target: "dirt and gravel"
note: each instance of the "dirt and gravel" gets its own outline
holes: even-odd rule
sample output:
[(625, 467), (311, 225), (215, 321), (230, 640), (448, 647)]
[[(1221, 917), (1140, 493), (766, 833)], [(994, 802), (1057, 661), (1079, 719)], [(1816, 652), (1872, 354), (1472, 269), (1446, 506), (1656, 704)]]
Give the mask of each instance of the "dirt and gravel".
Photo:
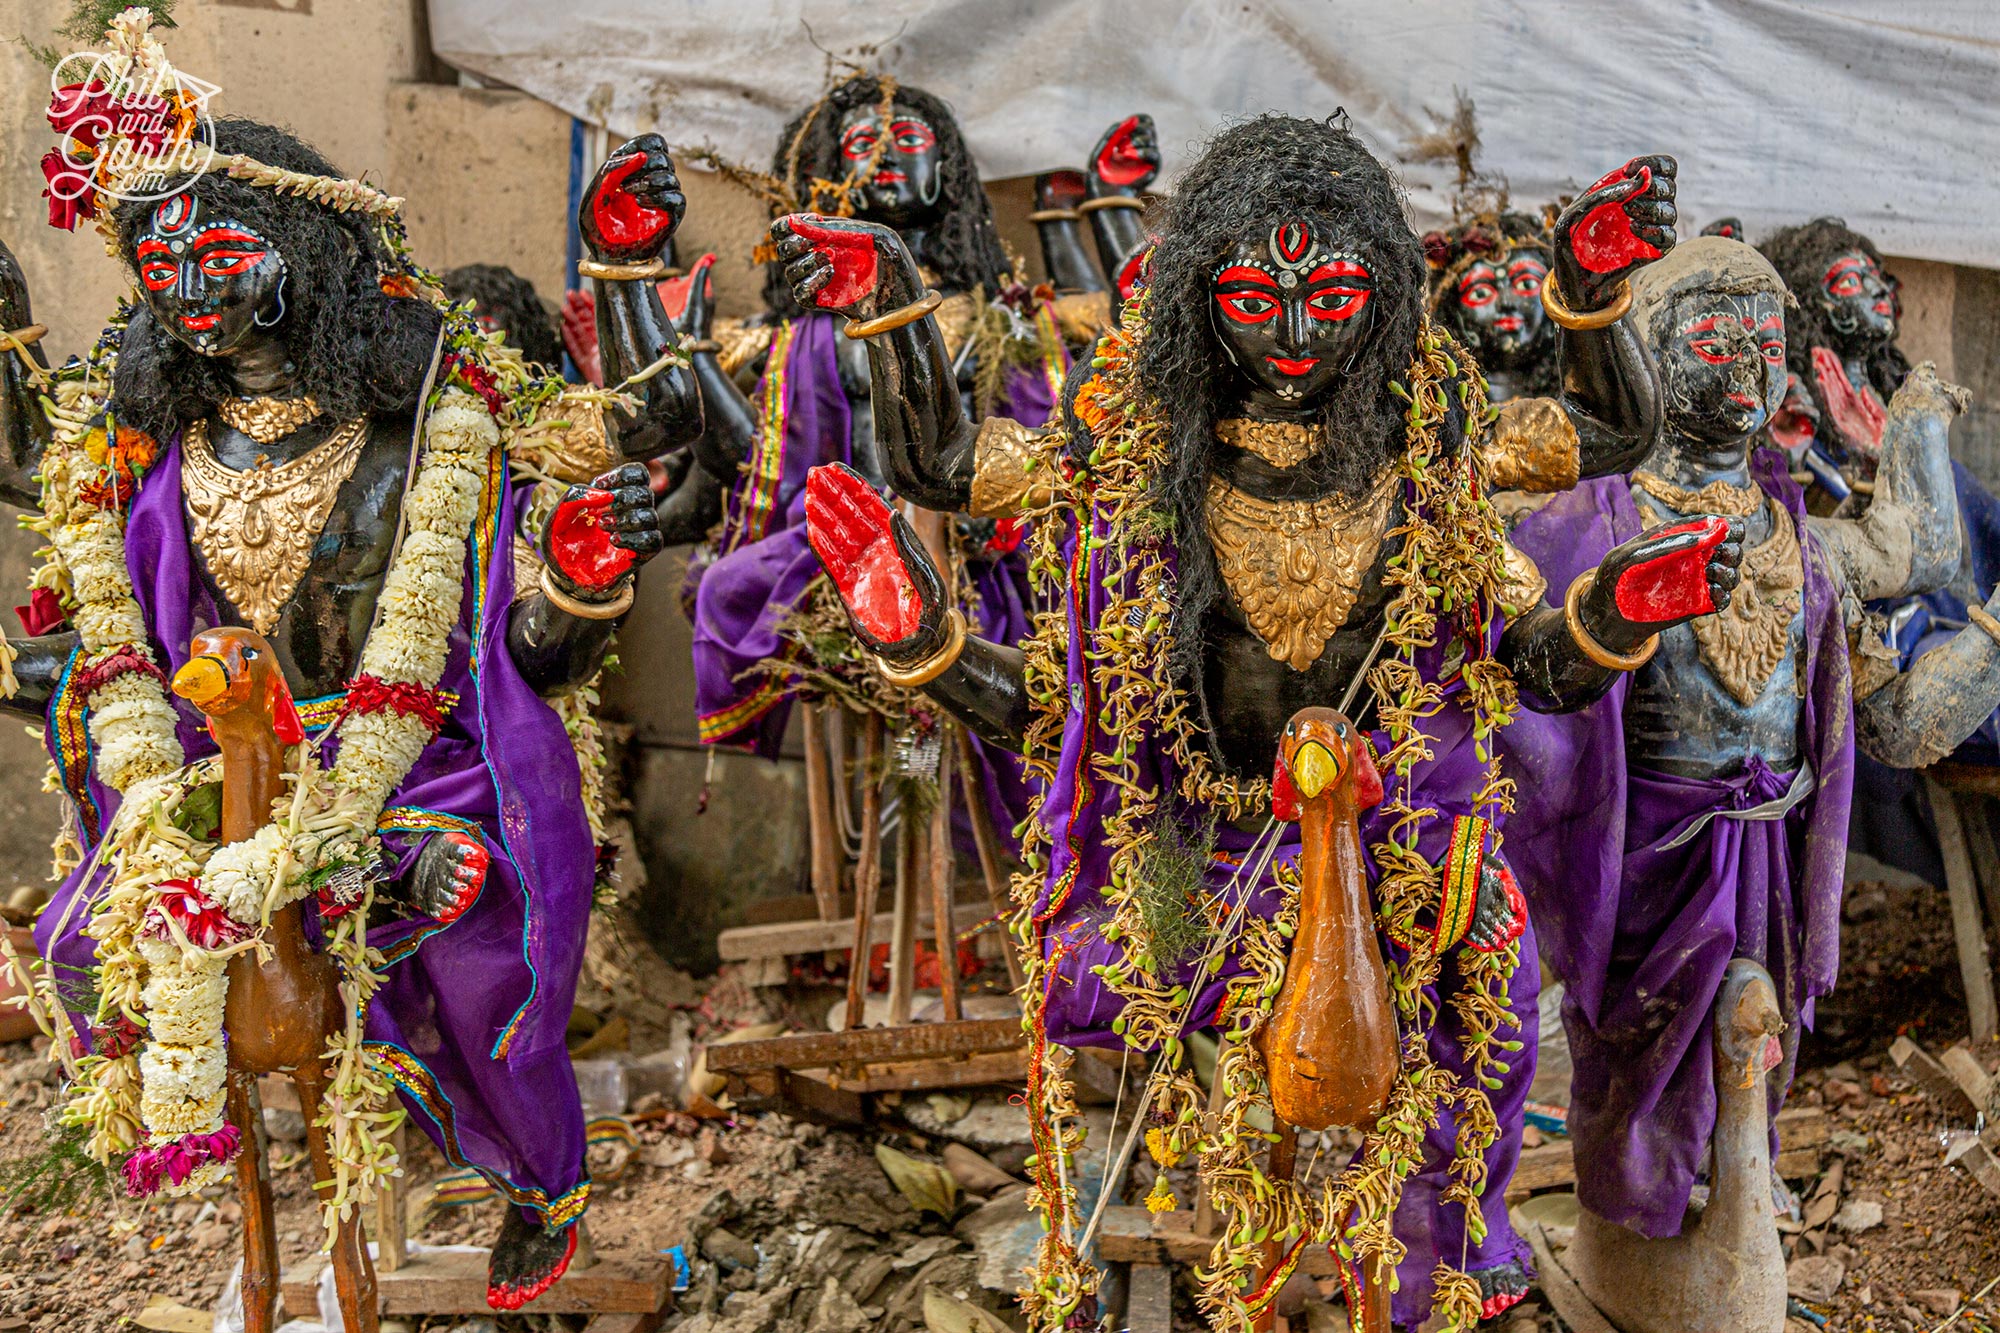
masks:
[[(691, 1284), (665, 1325), (693, 1333), (1002, 1332), (1021, 1323), (1006, 1294), (1025, 1209), (1005, 1097), (912, 1099), (865, 1131), (829, 1129), (772, 1115), (700, 1120), (670, 1108), (656, 1092), (634, 1105), (636, 1143), (593, 1148), (599, 1183), (589, 1222), (600, 1255), (651, 1258), (676, 1245), (691, 1259)], [(1926, 1333), (1946, 1325), (1988, 1333), (2000, 1327), (2000, 1298), (1974, 1299), (2000, 1272), (2000, 1200), (1943, 1157), (1961, 1126), (1887, 1058), (1890, 1042), (1905, 1034), (1937, 1054), (1965, 1037), (1965, 1016), (1943, 895), (1927, 888), (1857, 883), (1847, 896), (1843, 980), (1808, 1044), (1794, 1101), (1825, 1108), (1833, 1124), (1820, 1177), (1801, 1183), (1802, 1218), (1782, 1224), (1795, 1296), (1794, 1333)], [(127, 1326), (147, 1305), (188, 1320), (215, 1307), (236, 1261), (238, 1209), (228, 1189), (202, 1200), (140, 1203), (106, 1192), (68, 1216), (17, 1211), (0, 1222), (0, 1333), (81, 1333)], [(699, 1044), (752, 1021), (808, 1022), (832, 994), (823, 987), (753, 988), (732, 971), (699, 985), (614, 940), (584, 988), (600, 1019), (580, 1024), (576, 1038), (620, 1059), (662, 1047), (677, 1070), (683, 1041)], [(36, 1042), (0, 1046), (0, 1164), (38, 1153), (59, 1073)], [(499, 1223), (499, 1203), (424, 1208), (447, 1164), (415, 1133), (405, 1165), (417, 1240), (432, 1244), (485, 1243)], [(298, 1126), (277, 1115), (273, 1178), (284, 1262), (307, 1260), (320, 1238)], [(951, 1218), (917, 1209), (884, 1172), (881, 1148), (953, 1175)], [(536, 1333), (574, 1325), (544, 1315), (417, 1320), (400, 1327), (475, 1333)], [(1321, 1333), (1339, 1313), (1308, 1288), (1286, 1302), (1290, 1333)], [(1496, 1323), (1506, 1333), (1552, 1333), (1562, 1327), (1540, 1293)], [(1988, 1073), (2000, 1065), (2000, 1047), (1972, 1052)], [(1183, 1292), (1176, 1327), (1196, 1327)]]

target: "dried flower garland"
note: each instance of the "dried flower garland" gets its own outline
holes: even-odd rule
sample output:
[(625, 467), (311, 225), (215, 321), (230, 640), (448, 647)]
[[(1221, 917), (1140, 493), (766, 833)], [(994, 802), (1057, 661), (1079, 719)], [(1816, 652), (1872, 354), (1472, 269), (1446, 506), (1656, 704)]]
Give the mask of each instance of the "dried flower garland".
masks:
[[(1202, 1309), (1216, 1328), (1248, 1330), (1308, 1243), (1330, 1245), (1345, 1259), (1393, 1267), (1404, 1255), (1391, 1227), (1402, 1184), (1422, 1164), (1425, 1134), (1449, 1105), (1460, 1124), (1445, 1200), (1465, 1206), (1470, 1234), (1483, 1234), (1484, 1152), (1499, 1132), (1484, 1090), (1505, 1070), (1506, 984), (1519, 950), (1460, 958), (1468, 985), (1449, 1000), (1465, 1022), (1468, 1083), (1432, 1062), (1423, 1039), (1438, 1017), (1424, 1003), (1442, 961), (1413, 922), (1440, 901), (1440, 871), (1416, 850), (1419, 835), (1437, 812), (1409, 805), (1411, 772), (1434, 747), (1423, 723), (1445, 705), (1441, 686), (1424, 678), (1415, 656), (1436, 644), (1442, 619), (1462, 634), (1483, 635), (1504, 578), (1502, 533), (1474, 470), (1477, 451), (1440, 440), (1450, 388), (1475, 431), (1489, 414), (1476, 376), (1461, 373), (1462, 350), (1427, 322), (1410, 370), (1403, 458), (1404, 520), (1386, 539), (1402, 545), (1388, 562), (1385, 656), (1370, 675), (1390, 744), (1380, 766), (1396, 777), (1381, 815), (1386, 834), (1369, 850), (1382, 873), (1375, 890), (1380, 928), (1411, 947), (1390, 962), (1393, 997), (1405, 1038), (1401, 1071), (1386, 1110), (1353, 1163), (1307, 1194), (1297, 1182), (1269, 1180), (1260, 1165), (1272, 1112), (1262, 1059), (1252, 1040), (1278, 995), (1297, 912), (1295, 869), (1278, 869), (1288, 897), (1275, 920), (1249, 920), (1231, 946), (1242, 969), (1222, 1005), (1221, 1109), (1211, 1116), (1180, 1052), (1189, 994), (1153, 955), (1141, 894), (1156, 821), (1194, 807), (1237, 819), (1269, 811), (1269, 783), (1218, 773), (1169, 662), (1172, 574), (1153, 482), (1170, 446), (1165, 424), (1142, 405), (1134, 374), (1135, 354), (1147, 332), (1144, 294), (1100, 342), (1074, 408), (1092, 437), (1086, 463), (1074, 466), (1058, 446), (1039, 461), (1057, 474), (1052, 512), (1075, 521), (1036, 523), (1031, 576), (1061, 604), (1070, 594), (1066, 533), (1102, 554), (1101, 586), (1111, 595), (1084, 652), (1099, 713), (1088, 724), (1116, 744), (1090, 748), (1089, 776), (1120, 795), (1102, 830), (1111, 854), (1100, 932), (1120, 953), (1097, 974), (1124, 1002), (1114, 1027), (1134, 1049), (1163, 1051), (1148, 1086), (1149, 1146), (1163, 1167), (1192, 1155), (1228, 1225), (1200, 1274)], [(1070, 1157), (1080, 1139), (1072, 1090), (1047, 1056), (1042, 1017), (1066, 945), (1046, 956), (1035, 908), (1047, 886), (1047, 828), (1033, 818), (1025, 822), (1015, 928), (1027, 974), (1031, 1055), (1028, 1106), (1035, 1145), (1033, 1205), (1045, 1214), (1045, 1234), (1023, 1300), (1034, 1328), (1060, 1328), (1094, 1287), (1095, 1271), (1080, 1259)], [(1034, 716), (1025, 748), (1040, 786), (1049, 788), (1071, 702), (1066, 665), (1070, 625), (1059, 611), (1042, 615), (1024, 649)], [(1513, 681), (1500, 663), (1477, 653), (1462, 672), (1478, 757), (1486, 768), (1473, 805), (1495, 822), (1512, 804), (1491, 736), (1515, 711)], [(1478, 1321), (1478, 1286), (1442, 1262), (1435, 1278), (1436, 1309), (1457, 1329)], [(1159, 737), (1179, 775), (1174, 805), (1140, 767), (1131, 737)], [(1271, 1241), (1288, 1259), (1259, 1283)], [(1149, 1209), (1174, 1207), (1171, 1191), (1155, 1190)]]

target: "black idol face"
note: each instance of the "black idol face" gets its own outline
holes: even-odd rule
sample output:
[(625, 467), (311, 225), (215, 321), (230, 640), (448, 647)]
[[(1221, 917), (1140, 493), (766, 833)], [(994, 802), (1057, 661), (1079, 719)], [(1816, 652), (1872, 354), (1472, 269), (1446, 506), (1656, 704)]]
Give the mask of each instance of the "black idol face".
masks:
[(1490, 262), (1478, 259), (1462, 273), (1447, 298), (1459, 337), (1487, 370), (1513, 371), (1527, 368), (1544, 356), (1553, 355), (1553, 327), (1548, 320), (1540, 296), (1549, 270), (1546, 257), (1531, 251), (1516, 250), (1506, 259)]
[(1876, 262), (1863, 251), (1855, 250), (1836, 257), (1821, 278), (1819, 299), (1830, 323), (1843, 340), (1851, 340), (1858, 347), (1886, 342), (1896, 335), (1894, 289)]
[(1737, 295), (1694, 293), (1675, 302), (1673, 333), (1655, 348), (1670, 425), (1697, 439), (1721, 442), (1751, 435), (1765, 426), (1782, 402), (1787, 384), (1785, 322), (1778, 297), (1766, 291)]
[(1347, 238), (1300, 220), (1281, 221), (1265, 235), (1243, 238), (1211, 273), (1211, 323), (1227, 354), (1268, 406), (1310, 409), (1320, 402), (1368, 335), (1373, 322), (1369, 306), (1375, 291), (1375, 275)]
[(274, 328), (284, 317), (285, 263), (277, 251), (263, 236), (239, 221), (210, 213), (192, 193), (186, 192), (161, 200), (136, 238), (133, 257), (152, 315), (167, 332), (199, 355), (221, 356), (240, 349), (260, 329)]
[[(847, 171), (858, 171), (874, 157), (876, 168), (861, 192), (865, 204), (859, 212), (869, 220), (899, 229), (932, 221), (939, 215), (942, 184), (942, 153), (935, 128), (923, 116), (899, 104), (892, 106), (892, 119), (884, 126), (877, 106), (853, 107), (843, 116), (839, 129), (840, 149)], [(877, 159), (876, 150), (885, 136), (890, 140)]]

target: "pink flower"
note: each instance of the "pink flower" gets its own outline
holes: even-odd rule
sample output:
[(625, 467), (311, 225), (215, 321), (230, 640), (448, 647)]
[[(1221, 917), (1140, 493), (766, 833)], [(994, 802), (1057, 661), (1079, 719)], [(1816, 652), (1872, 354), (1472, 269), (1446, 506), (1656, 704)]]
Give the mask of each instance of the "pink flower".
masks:
[(229, 918), (222, 908), (205, 895), (193, 879), (178, 879), (162, 882), (160, 895), (148, 913), (148, 934), (158, 938), (167, 938), (171, 935), (161, 917), (170, 919), (179, 926), (190, 942), (201, 948), (213, 950), (235, 943), (248, 935), (248, 929)]
[(123, 1167), (128, 1194), (136, 1198), (148, 1197), (158, 1191), (165, 1182), (179, 1187), (200, 1167), (211, 1162), (227, 1164), (237, 1156), (241, 1147), (241, 1135), (233, 1124), (225, 1122), (218, 1131), (208, 1134), (189, 1134), (161, 1143), (144, 1146), (128, 1157)]
[(91, 1031), (91, 1044), (93, 1053), (112, 1059), (119, 1058), (131, 1052), (145, 1035), (145, 1030), (128, 1017), (121, 1015), (110, 1023), (92, 1026)]

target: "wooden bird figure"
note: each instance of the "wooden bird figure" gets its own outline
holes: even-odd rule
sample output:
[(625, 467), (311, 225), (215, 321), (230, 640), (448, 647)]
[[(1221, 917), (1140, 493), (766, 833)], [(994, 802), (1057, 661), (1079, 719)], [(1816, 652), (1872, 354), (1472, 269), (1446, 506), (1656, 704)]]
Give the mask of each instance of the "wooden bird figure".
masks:
[(1363, 857), (1357, 815), (1382, 800), (1382, 784), (1358, 728), (1332, 709), (1313, 707), (1295, 713), (1282, 736), (1274, 776), (1274, 811), (1279, 819), (1298, 821), (1301, 835), (1299, 920), (1280, 993), (1260, 1036), (1276, 1113), (1291, 1125), (1314, 1130), (1372, 1125), (1382, 1112), (1400, 1064), (1396, 1028)]
[[(329, 1037), (345, 1020), (339, 973), (331, 959), (312, 951), (304, 936), (300, 903), (275, 911), (264, 934), (269, 961), (260, 961), (260, 950), (241, 953), (230, 960), (224, 1022), (229, 1056), (227, 1114), (245, 1144), (236, 1166), (244, 1219), (243, 1295), (246, 1333), (268, 1333), (276, 1327), (280, 1272), (257, 1079), (263, 1073), (288, 1072), (297, 1088), (316, 1180), (328, 1191), (333, 1173), (325, 1132), (316, 1124), (325, 1085), (323, 1054)], [(285, 749), (305, 741), (304, 730), (274, 652), (260, 635), (240, 627), (221, 627), (194, 636), (188, 662), (173, 676), (172, 690), (204, 714), (221, 754), (223, 773), (220, 838), (225, 845), (251, 837), (272, 817), (273, 803), (284, 793)], [(376, 1333), (378, 1326), (376, 1283), (357, 1214), (339, 1226), (332, 1258), (344, 1326), (359, 1333)]]
[[(1358, 823), (1359, 813), (1381, 802), (1384, 789), (1362, 734), (1346, 717), (1330, 708), (1310, 707), (1293, 714), (1280, 740), (1273, 782), (1274, 816), (1301, 825), (1299, 917), (1281, 989), (1269, 1020), (1257, 1035), (1279, 1124), (1269, 1163), (1270, 1175), (1288, 1180), (1295, 1171), (1297, 1128), (1371, 1127), (1381, 1115), (1399, 1068), (1400, 1056), (1386, 970), (1378, 939)], [(1362, 1276), (1360, 1327), (1368, 1333), (1390, 1333), (1388, 1276), (1377, 1259)], [(1264, 1260), (1267, 1274), (1280, 1262), (1275, 1245)], [(1269, 1328), (1270, 1309), (1257, 1323)]]

